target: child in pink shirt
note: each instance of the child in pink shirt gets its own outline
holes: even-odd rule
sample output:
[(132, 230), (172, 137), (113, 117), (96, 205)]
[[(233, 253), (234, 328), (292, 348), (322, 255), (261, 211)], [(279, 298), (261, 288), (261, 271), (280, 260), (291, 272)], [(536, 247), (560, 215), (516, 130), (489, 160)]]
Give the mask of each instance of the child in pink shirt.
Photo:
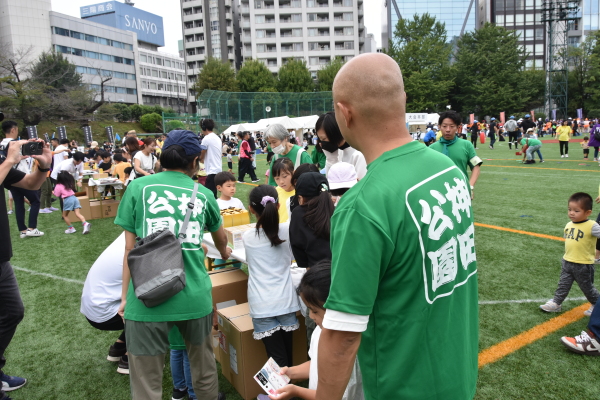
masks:
[(63, 198), (63, 218), (68, 227), (65, 231), (66, 234), (75, 233), (76, 231), (68, 217), (70, 211), (74, 211), (76, 216), (82, 222), (83, 228), (83, 234), (89, 233), (91, 224), (87, 222), (81, 214), (79, 210), (81, 206), (77, 198), (74, 193), (75, 189), (75, 181), (72, 175), (66, 171), (61, 171), (57, 176), (57, 183), (54, 190), (54, 195)]

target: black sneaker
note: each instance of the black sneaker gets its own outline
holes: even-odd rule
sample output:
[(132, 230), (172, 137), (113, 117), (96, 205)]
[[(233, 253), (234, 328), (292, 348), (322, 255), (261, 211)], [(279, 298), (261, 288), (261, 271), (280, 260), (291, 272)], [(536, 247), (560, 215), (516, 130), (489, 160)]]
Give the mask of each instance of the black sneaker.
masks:
[(185, 389), (178, 389), (174, 388), (172, 394), (172, 400), (179, 400), (188, 398), (188, 393), (187, 388)]
[(219, 392), (218, 395), (218, 399), (216, 400), (226, 400), (226, 394), (223, 392)]
[(128, 355), (123, 355), (119, 360), (118, 365), (117, 372), (121, 374), (129, 375)]
[(126, 347), (123, 342), (123, 347), (121, 348), (117, 348), (114, 344), (110, 346), (109, 351), (107, 358), (108, 361), (115, 362), (119, 362), (122, 356), (125, 355), (127, 351)]
[(19, 389), (25, 385), (27, 381), (25, 378), (7, 375), (0, 370), (0, 389), (5, 392), (13, 391)]
[(11, 400), (13, 399), (7, 396), (9, 395), (7, 395), (2, 391), (0, 391), (0, 400)]

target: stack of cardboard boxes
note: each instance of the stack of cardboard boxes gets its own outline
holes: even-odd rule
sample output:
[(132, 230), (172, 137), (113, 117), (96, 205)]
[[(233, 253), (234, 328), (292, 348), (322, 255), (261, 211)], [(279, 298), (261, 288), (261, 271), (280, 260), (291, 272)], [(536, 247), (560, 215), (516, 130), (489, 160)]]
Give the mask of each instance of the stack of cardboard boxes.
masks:
[[(252, 319), (249, 314), (249, 306), (247, 302), (247, 276), (243, 271), (233, 268), (228, 268), (209, 272), (213, 287), (213, 301), (217, 309), (218, 331), (213, 331), (213, 350), (217, 361), (221, 364), (222, 374), (235, 388), (245, 400), (249, 400), (264, 392), (256, 382), (253, 377), (262, 367), (268, 359), (263, 342), (253, 338), (253, 328)], [(293, 364), (298, 365), (307, 361), (307, 347), (306, 330), (303, 318), (298, 311), (298, 319), (300, 323), (300, 329), (294, 331)]]
[[(83, 188), (84, 192), (78, 192), (77, 197), (81, 206), (81, 214), (88, 220), (115, 217), (120, 201), (112, 199), (113, 200), (102, 200), (100, 194), (97, 190), (97, 186), (89, 186), (87, 180), (83, 180)], [(100, 174), (94, 174), (92, 178), (96, 179), (107, 178), (109, 174), (105, 173)]]
[(256, 229), (256, 224), (255, 223), (251, 224), (247, 224), (227, 227), (225, 229), (229, 245), (233, 250), (239, 249), (244, 247), (242, 237), (245, 232), (252, 229)]

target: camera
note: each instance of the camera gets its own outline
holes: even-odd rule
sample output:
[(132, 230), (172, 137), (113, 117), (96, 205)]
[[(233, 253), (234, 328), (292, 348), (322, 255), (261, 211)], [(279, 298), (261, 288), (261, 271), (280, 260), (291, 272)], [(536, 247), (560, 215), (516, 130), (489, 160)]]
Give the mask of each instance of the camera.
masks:
[(37, 155), (42, 155), (43, 153), (44, 143), (42, 142), (28, 142), (24, 144), (23, 143), (21, 150), (22, 155), (26, 156)]

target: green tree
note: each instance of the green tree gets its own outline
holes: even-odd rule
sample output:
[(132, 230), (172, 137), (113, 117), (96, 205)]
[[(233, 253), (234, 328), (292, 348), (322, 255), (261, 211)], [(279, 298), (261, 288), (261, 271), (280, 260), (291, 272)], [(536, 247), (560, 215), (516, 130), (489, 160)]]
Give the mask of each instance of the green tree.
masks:
[(162, 116), (156, 113), (151, 113), (142, 116), (140, 121), (142, 128), (145, 132), (154, 133), (162, 132)]
[(62, 53), (52, 52), (44, 52), (39, 56), (38, 60), (31, 69), (31, 75), (33, 79), (40, 83), (56, 89), (62, 93), (79, 88), (82, 84), (82, 75), (76, 71), (76, 66), (64, 57)]
[(138, 104), (133, 104), (129, 107), (130, 109), (131, 115), (131, 119), (135, 121), (139, 121), (142, 115), (142, 107)]
[(245, 92), (254, 92), (271, 91), (275, 86), (275, 80), (271, 72), (264, 63), (258, 60), (254, 60), (250, 59), (245, 61), (236, 76), (238, 86), (240, 91)]
[[(527, 113), (531, 110), (544, 106), (544, 101), (546, 82), (546, 74), (544, 70), (529, 69), (522, 72), (522, 79), (519, 85), (527, 93), (529, 100), (524, 102), (523, 108), (520, 110)], [(545, 118), (545, 115), (536, 112), (536, 117)]]
[(387, 53), (398, 63), (403, 74), (405, 89), (408, 98), (407, 107), (407, 112), (442, 111), (448, 103), (448, 97), (453, 84), (450, 64), (451, 54), (451, 44), (447, 43), (447, 36), (445, 25), (426, 13), (422, 15), (416, 15), (411, 19), (402, 19), (398, 21)]
[(317, 87), (319, 91), (331, 91), (335, 77), (344, 64), (344, 62), (341, 57), (336, 57), (327, 64), (324, 67), (317, 71)]
[(235, 73), (232, 67), (227, 63), (225, 63), (218, 59), (210, 57), (206, 62), (198, 76), (193, 88), (197, 96), (200, 96), (203, 90), (207, 89), (212, 90), (229, 91), (233, 92), (237, 91), (237, 83), (235, 77)]
[(114, 103), (113, 106), (116, 110), (117, 112), (115, 116), (118, 120), (120, 122), (126, 122), (131, 120), (132, 116), (130, 107), (125, 104), (121, 103)]
[(514, 32), (488, 23), (476, 31), (465, 33), (458, 42), (455, 56), (456, 86), (454, 101), (463, 113), (474, 113), (481, 116), (486, 115), (496, 115), (501, 111), (520, 110), (530, 101), (531, 96), (527, 91), (527, 87), (523, 84), (526, 53), (518, 43), (518, 38)]
[(579, 47), (569, 46), (567, 49), (566, 56), (569, 63), (569, 84), (568, 88), (569, 112), (571, 115), (578, 108), (588, 109), (595, 106), (597, 102), (593, 100), (594, 94), (600, 87), (600, 73), (600, 68), (598, 65), (600, 50), (598, 43), (600, 34), (596, 31), (586, 37), (586, 40)]
[(290, 60), (280, 68), (277, 81), (277, 88), (279, 92), (308, 92), (313, 90), (314, 84), (309, 71), (304, 60)]
[(169, 131), (176, 130), (185, 129), (185, 125), (182, 121), (178, 120), (172, 120), (168, 122), (167, 122), (165, 126), (165, 128), (166, 132), (171, 132)]

